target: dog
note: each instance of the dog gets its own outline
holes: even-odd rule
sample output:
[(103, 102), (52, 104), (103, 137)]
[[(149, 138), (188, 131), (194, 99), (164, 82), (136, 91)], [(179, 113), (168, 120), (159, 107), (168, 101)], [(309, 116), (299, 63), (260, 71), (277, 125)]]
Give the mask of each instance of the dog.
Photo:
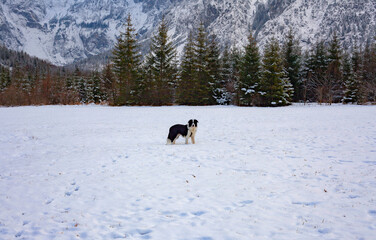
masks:
[(168, 136), (167, 140), (167, 144), (175, 144), (175, 143), (179, 136), (181, 136), (185, 137), (185, 144), (189, 144), (188, 143), (189, 138), (191, 138), (192, 144), (195, 144), (195, 133), (196, 135), (198, 121), (196, 119), (193, 119), (189, 120), (187, 125), (177, 124), (170, 127)]

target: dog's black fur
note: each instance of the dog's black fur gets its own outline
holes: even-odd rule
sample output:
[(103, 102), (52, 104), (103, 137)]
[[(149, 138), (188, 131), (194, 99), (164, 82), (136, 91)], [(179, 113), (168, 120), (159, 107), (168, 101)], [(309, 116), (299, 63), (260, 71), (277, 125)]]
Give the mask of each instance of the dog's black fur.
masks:
[(189, 120), (187, 125), (177, 124), (170, 127), (167, 142), (167, 144), (175, 144), (176, 138), (177, 140), (179, 136), (181, 136), (185, 137), (186, 141), (186, 144), (188, 144), (188, 139), (191, 138), (193, 144), (195, 144), (195, 139), (194, 139), (197, 128), (198, 121), (196, 119), (192, 119), (190, 120)]

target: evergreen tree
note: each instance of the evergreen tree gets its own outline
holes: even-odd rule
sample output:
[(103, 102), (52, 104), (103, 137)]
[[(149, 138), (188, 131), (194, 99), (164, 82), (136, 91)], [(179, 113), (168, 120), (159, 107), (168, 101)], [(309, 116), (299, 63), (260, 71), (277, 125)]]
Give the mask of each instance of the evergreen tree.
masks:
[(145, 62), (142, 68), (142, 76), (141, 80), (137, 86), (136, 92), (140, 100), (140, 105), (151, 105), (155, 104), (154, 100), (157, 93), (156, 90), (155, 81), (152, 68), (153, 62), (154, 59), (151, 56), (151, 51), (147, 57), (146, 55)]
[(210, 103), (212, 104), (222, 104), (223, 102), (223, 92), (222, 85), (221, 72), (220, 53), (216, 36), (212, 35), (209, 39), (208, 48), (208, 67), (209, 79), (209, 83), (213, 98), (214, 98), (215, 102)]
[(79, 68), (76, 66), (72, 76), (67, 79), (66, 83), (66, 87), (68, 94), (72, 97), (72, 101), (75, 103), (79, 103), (81, 99), (82, 91), (83, 91), (82, 89), (80, 94), (80, 83), (82, 79), (82, 74)]
[(212, 89), (210, 75), (208, 67), (208, 41), (207, 34), (205, 31), (204, 25), (205, 24), (201, 23), (198, 29), (198, 33), (194, 42), (194, 56), (196, 89), (195, 90), (195, 96), (193, 104), (196, 105), (208, 105), (215, 104), (215, 100), (212, 93)]
[(103, 95), (101, 89), (101, 83), (100, 74), (96, 71), (93, 72), (91, 80), (92, 84), (92, 101), (96, 104), (100, 103), (102, 101), (102, 97)]
[(89, 76), (89, 77), (85, 79), (85, 83), (86, 97), (86, 103), (93, 103), (94, 101), (94, 81), (93, 76)]
[(264, 106), (282, 106), (290, 104), (291, 99), (293, 91), (292, 85), (286, 77), (283, 67), (283, 60), (281, 56), (279, 44), (277, 40), (274, 37), (265, 47), (262, 67), (261, 82), (260, 86), (262, 98), (261, 105)]
[(101, 79), (101, 89), (103, 89), (102, 92), (102, 99), (107, 101), (110, 103), (109, 104), (113, 105), (116, 98), (115, 81), (115, 76), (112, 70), (112, 65), (109, 63), (107, 63), (104, 68), (102, 72)]
[(230, 55), (231, 59), (231, 75), (229, 87), (231, 94), (232, 92), (233, 98), (233, 103), (236, 105), (240, 105), (240, 95), (241, 97), (240, 85), (241, 65), (243, 57), (241, 51), (240, 51), (235, 47), (233, 47)]
[(345, 84), (345, 91), (343, 100), (343, 103), (357, 103), (359, 99), (359, 85), (356, 78), (355, 79), (354, 68), (354, 64), (355, 63), (350, 60), (350, 56), (346, 53), (343, 58), (343, 65), (342, 63), (343, 69), (342, 71), (343, 75), (343, 80)]
[(376, 102), (376, 43), (372, 43), (368, 40), (364, 50), (363, 57), (363, 77), (365, 93), (366, 99), (364, 100), (369, 101)]
[(249, 106), (254, 105), (260, 105), (260, 80), (261, 66), (259, 50), (255, 39), (250, 33), (248, 40), (248, 44), (245, 48), (245, 53), (242, 59), (240, 69), (240, 78), (239, 82), (240, 94), (240, 104)]
[(232, 73), (232, 63), (230, 50), (228, 46), (226, 45), (224, 50), (220, 59), (220, 80), (221, 80), (219, 88), (220, 94), (220, 98), (216, 101), (220, 104), (230, 104), (233, 100), (233, 96), (234, 90), (233, 90), (231, 85)]
[(293, 86), (294, 92), (293, 101), (298, 102), (296, 101), (303, 100), (302, 84), (301, 79), (301, 49), (299, 45), (299, 41), (295, 39), (293, 31), (291, 27), (286, 37), (286, 40), (283, 47), (284, 63), (284, 67), (286, 71), (287, 77)]
[(87, 83), (85, 78), (81, 76), (78, 80), (78, 85), (79, 99), (80, 103), (88, 103), (88, 100)]
[(161, 23), (158, 29), (158, 33), (152, 38), (148, 63), (151, 72), (152, 81), (154, 84), (154, 88), (153, 101), (155, 105), (171, 105), (173, 102), (173, 88), (175, 84), (177, 75), (177, 69), (175, 61), (176, 56), (176, 52), (175, 48), (172, 43), (169, 39), (168, 34), (168, 27), (166, 22), (163, 17)]
[(177, 103), (184, 105), (191, 105), (195, 104), (195, 90), (197, 86), (195, 79), (195, 62), (194, 41), (193, 34), (194, 33), (190, 32), (188, 37), (187, 42), (184, 48), (183, 53), (181, 64), (180, 78), (178, 82), (177, 95)]
[(0, 92), (1, 92), (8, 88), (11, 84), (10, 72), (9, 69), (6, 68), (2, 66), (0, 66)]
[(326, 49), (323, 41), (318, 41), (312, 49), (310, 53), (306, 54), (305, 67), (304, 71), (306, 80), (306, 94), (307, 100), (312, 101), (317, 101), (321, 104), (325, 100), (325, 96), (327, 96), (328, 91), (327, 73), (328, 65), (328, 57), (326, 53)]
[(134, 95), (134, 90), (137, 84), (140, 79), (139, 69), (141, 61), (140, 59), (141, 57), (138, 51), (138, 46), (135, 31), (131, 22), (131, 17), (129, 13), (127, 20), (125, 33), (121, 32), (113, 51), (113, 70), (116, 76), (117, 80), (115, 85), (116, 93), (114, 101), (114, 105), (124, 105), (137, 104), (138, 99)]
[(329, 51), (328, 60), (327, 76), (326, 76), (328, 92), (327, 91), (326, 101), (329, 103), (335, 102), (339, 102), (343, 99), (343, 94), (344, 84), (342, 80), (341, 67), (341, 59), (342, 55), (340, 46), (338, 38), (336, 32), (334, 32), (328, 51)]

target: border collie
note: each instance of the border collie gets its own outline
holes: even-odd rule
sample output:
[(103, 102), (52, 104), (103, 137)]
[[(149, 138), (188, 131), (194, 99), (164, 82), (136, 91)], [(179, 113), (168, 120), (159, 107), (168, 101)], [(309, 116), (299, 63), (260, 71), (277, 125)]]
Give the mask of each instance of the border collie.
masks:
[(170, 127), (168, 136), (167, 140), (167, 144), (175, 144), (175, 141), (179, 138), (177, 137), (181, 136), (185, 137), (185, 143), (188, 144), (188, 141), (190, 137), (193, 145), (194, 143), (195, 145), (195, 133), (196, 135), (198, 121), (196, 119), (192, 119), (190, 120), (189, 120), (187, 125), (177, 124)]

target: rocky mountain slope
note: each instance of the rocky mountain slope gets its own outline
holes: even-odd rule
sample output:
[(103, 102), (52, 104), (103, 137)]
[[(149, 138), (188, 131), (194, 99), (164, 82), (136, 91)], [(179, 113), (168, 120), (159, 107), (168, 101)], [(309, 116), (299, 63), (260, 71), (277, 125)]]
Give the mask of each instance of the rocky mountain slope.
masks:
[(0, 0), (0, 43), (12, 49), (25, 51), (31, 55), (46, 59), (57, 65), (64, 65), (106, 52), (112, 48), (119, 32), (123, 30), (123, 24), (128, 13), (131, 13), (133, 22), (138, 32), (144, 51), (148, 48), (148, 40), (164, 14), (170, 25), (170, 34), (176, 43), (179, 51), (182, 50), (189, 31), (203, 21), (209, 32), (217, 35), (222, 45), (227, 44), (242, 47), (246, 42), (249, 31), (253, 31), (262, 47), (269, 38), (274, 36), (281, 40), (291, 26), (295, 30), (302, 43), (303, 47), (307, 47), (318, 39), (329, 40), (332, 32), (336, 31), (345, 46), (349, 46), (355, 41), (362, 44), (376, 35), (376, 0), (348, 0), (344, 1), (334, 0), (143, 0), (18, 0)]

